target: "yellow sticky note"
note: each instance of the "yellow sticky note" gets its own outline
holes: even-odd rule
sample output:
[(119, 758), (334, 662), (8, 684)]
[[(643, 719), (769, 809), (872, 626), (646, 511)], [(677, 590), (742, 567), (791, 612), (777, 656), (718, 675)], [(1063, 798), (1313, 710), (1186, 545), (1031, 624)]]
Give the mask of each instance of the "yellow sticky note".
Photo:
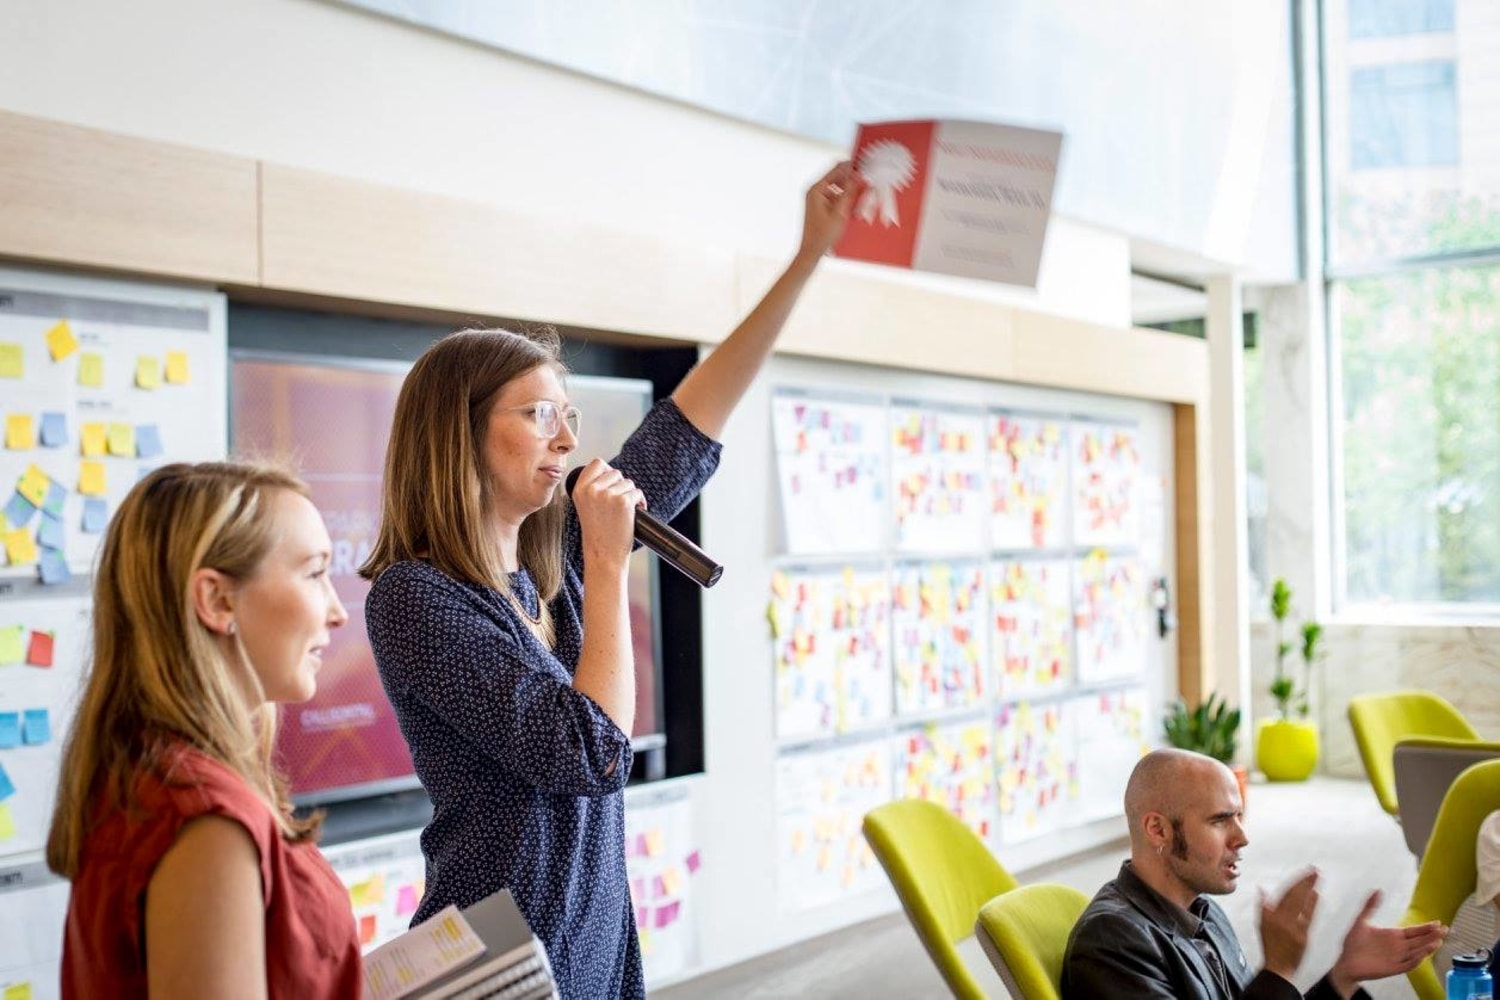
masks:
[(30, 464), (23, 473), (17, 485), (17, 491), (35, 506), (41, 507), (46, 498), (51, 482), (50, 478), (41, 468), (34, 464)]
[(53, 361), (61, 361), (73, 354), (78, 349), (78, 343), (67, 320), (62, 320), (46, 332), (45, 339)]
[[(10, 839), (15, 835), (16, 829), (7, 803), (0, 802), (0, 842)], [(29, 995), (29, 984), (25, 985)], [(7, 996), (6, 1000), (11, 999)]]
[(80, 435), (82, 455), (86, 457), (99, 457), (106, 454), (107, 446), (107, 432), (105, 423), (95, 422), (82, 424)]
[(36, 439), (34, 418), (29, 414), (12, 414), (7, 416), (6, 423), (6, 448), (14, 450), (28, 450), (36, 447)]
[(18, 343), (0, 342), (0, 377), (20, 379), (24, 376), (24, 355), (22, 346)]
[(101, 496), (106, 493), (107, 485), (105, 466), (102, 462), (91, 460), (82, 460), (80, 464), (80, 470), (78, 492), (87, 496)]
[(111, 455), (127, 457), (134, 457), (136, 453), (135, 431), (133, 424), (118, 422), (109, 423), (107, 436), (108, 450)]
[(660, 856), (664, 850), (664, 835), (660, 829), (652, 829), (646, 835), (647, 856), (655, 858)]
[(0, 665), (12, 665), (22, 663), (24, 658), (24, 627), (20, 625), (5, 627), (0, 627)]
[(22, 528), (6, 532), (4, 536), (4, 544), (11, 566), (27, 565), (36, 562), (38, 553), (35, 543), (30, 533), (26, 529)]
[(143, 389), (153, 390), (159, 387), (161, 380), (160, 362), (155, 356), (138, 356), (136, 367), (135, 382), (136, 386)]
[[(6, 986), (3, 996), (3, 1000), (32, 1000), (33, 996), (30, 981), (24, 981)], [(1, 834), (0, 839), (6, 839)]]
[(165, 373), (166, 382), (174, 384), (187, 384), (190, 380), (189, 358), (186, 352), (180, 351), (168, 351), (166, 356)]
[(102, 355), (94, 352), (85, 352), (80, 355), (78, 375), (78, 384), (94, 388), (99, 388), (103, 386), (104, 378), (104, 360)]

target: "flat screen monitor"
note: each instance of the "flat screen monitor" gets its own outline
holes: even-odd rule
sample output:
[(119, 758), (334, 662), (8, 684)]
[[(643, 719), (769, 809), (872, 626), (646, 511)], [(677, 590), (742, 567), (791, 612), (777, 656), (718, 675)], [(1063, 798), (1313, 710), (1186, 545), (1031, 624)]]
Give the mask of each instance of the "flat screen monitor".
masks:
[[(335, 630), (325, 654), (314, 699), (284, 708), (278, 738), (278, 763), (290, 781), (298, 805), (314, 805), (409, 789), (418, 784), (392, 709), (384, 695), (367, 638), (363, 608), (369, 584), (356, 573), (373, 547), (379, 524), (381, 478), (389, 431), (407, 364), (237, 350), (230, 353), (231, 453), (237, 457), (271, 459), (291, 464), (307, 482), (332, 538), (331, 579), (350, 616), (347, 626)], [(631, 560), (629, 598), (637, 684), (637, 708), (633, 742), (638, 750), (663, 746), (656, 559), (640, 551)], [(612, 456), (651, 406), (651, 383), (641, 380), (574, 375), (567, 379), (568, 396), (583, 414), (577, 460)]]

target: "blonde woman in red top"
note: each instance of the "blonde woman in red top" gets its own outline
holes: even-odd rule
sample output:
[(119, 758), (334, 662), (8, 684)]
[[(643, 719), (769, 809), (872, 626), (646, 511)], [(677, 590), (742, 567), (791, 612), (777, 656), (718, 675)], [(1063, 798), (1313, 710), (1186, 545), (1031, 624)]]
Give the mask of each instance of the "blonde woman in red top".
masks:
[(360, 955), (347, 893), (314, 845), (318, 822), (294, 818), (283, 784), (270, 765), (277, 702), (303, 701), (313, 694), (322, 651), (347, 617), (328, 580), (330, 538), (301, 481), (273, 468), (223, 463), (165, 466), (134, 486), (108, 528), (94, 586), (93, 652), (79, 709), (66, 747), (47, 851), (48, 866), (73, 882), (66, 924), (61, 982), (63, 997), (358, 998), (361, 988)]

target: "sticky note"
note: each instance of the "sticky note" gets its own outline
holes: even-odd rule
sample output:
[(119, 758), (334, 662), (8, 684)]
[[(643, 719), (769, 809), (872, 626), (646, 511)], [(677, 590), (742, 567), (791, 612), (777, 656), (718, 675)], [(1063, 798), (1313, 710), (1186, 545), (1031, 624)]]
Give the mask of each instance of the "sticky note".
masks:
[(135, 384), (138, 388), (153, 390), (160, 386), (161, 380), (160, 362), (155, 356), (138, 356), (136, 365)]
[(47, 474), (35, 464), (30, 464), (23, 473), (17, 485), (17, 491), (34, 505), (40, 507), (45, 501), (51, 481)]
[(0, 764), (0, 802), (14, 794), (15, 788), (2, 764)]
[(166, 382), (173, 384), (187, 384), (190, 380), (189, 358), (186, 352), (180, 351), (168, 351), (166, 357)]
[(664, 850), (664, 835), (660, 829), (651, 829), (646, 835), (647, 856), (655, 858), (660, 856)]
[(36, 432), (34, 418), (29, 414), (9, 414), (6, 419), (6, 447), (11, 450), (28, 450), (36, 447)]
[[(16, 829), (8, 805), (0, 802), (0, 842), (11, 839), (15, 835)], [(20, 988), (7, 986), (5, 1000), (30, 1000), (31, 996), (30, 986), (29, 982), (20, 984)], [(16, 990), (15, 996), (11, 996), (12, 990)]]
[(0, 377), (19, 379), (24, 376), (24, 355), (22, 346), (18, 343), (0, 342)]
[(55, 636), (52, 632), (32, 631), (26, 657), (26, 663), (31, 666), (49, 668), (53, 666)]
[(20, 625), (0, 627), (0, 666), (18, 664), (22, 662), (22, 643), (24, 628)]
[(30, 980), (6, 985), (3, 995), (0, 1000), (33, 1000), (33, 994)]
[(35, 539), (37, 544), (45, 548), (59, 550), (64, 548), (66, 535), (61, 520), (45, 512), (36, 531)]
[(108, 516), (106, 503), (103, 499), (95, 498), (87, 498), (84, 502), (81, 530), (86, 534), (97, 534), (102, 533), (107, 523)]
[(61, 361), (72, 355), (78, 349), (78, 343), (67, 320), (62, 320), (47, 331), (45, 337), (48, 349), (54, 362)]
[(83, 386), (94, 388), (102, 388), (104, 380), (104, 360), (102, 355), (92, 352), (85, 352), (79, 356), (78, 383)]
[(377, 930), (377, 918), (373, 913), (360, 916), (358, 923), (358, 939), (361, 946), (368, 945), (374, 941)]
[(71, 572), (61, 551), (54, 549), (42, 549), (40, 555), (39, 575), (43, 584), (49, 586), (67, 583), (71, 578)]
[(12, 528), (22, 527), (28, 523), (38, 507), (34, 504), (18, 490), (4, 508), (4, 517)]
[(51, 738), (50, 719), (48, 709), (28, 709), (24, 711), (22, 726), (22, 740), (25, 745), (41, 745), (47, 743)]
[(109, 454), (124, 457), (134, 457), (136, 452), (134, 427), (130, 423), (113, 422), (108, 425), (107, 440)]
[(59, 519), (62, 515), (63, 507), (69, 492), (61, 484), (55, 481), (50, 481), (41, 506), (43, 513)]
[(86, 457), (99, 457), (106, 454), (107, 444), (107, 431), (104, 423), (91, 422), (82, 424), (81, 431), (81, 454)]
[(36, 546), (32, 537), (25, 529), (15, 529), (4, 533), (4, 544), (11, 566), (22, 566), (36, 562), (38, 554)]
[(80, 469), (78, 491), (85, 496), (103, 496), (107, 490), (107, 483), (105, 467), (103, 463), (98, 461), (86, 459), (80, 462)]
[(406, 916), (413, 913), (417, 910), (419, 903), (418, 894), (414, 885), (401, 885), (398, 890), (396, 906), (396, 916)]
[(135, 430), (135, 442), (137, 455), (141, 458), (149, 458), (159, 456), (163, 451), (157, 424), (141, 424)]
[(67, 443), (68, 439), (65, 414), (57, 412), (47, 412), (42, 414), (40, 433), (41, 444), (46, 447), (58, 447)]
[(0, 712), (0, 749), (9, 749), (19, 746), (21, 741), (21, 718), (18, 712)]

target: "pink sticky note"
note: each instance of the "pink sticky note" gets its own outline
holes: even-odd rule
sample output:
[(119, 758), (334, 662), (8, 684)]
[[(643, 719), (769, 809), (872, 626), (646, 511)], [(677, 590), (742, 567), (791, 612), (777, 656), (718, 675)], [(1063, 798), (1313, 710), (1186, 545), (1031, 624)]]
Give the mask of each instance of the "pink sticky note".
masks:
[(404, 916), (415, 912), (418, 908), (419, 898), (415, 886), (411, 885), (401, 885), (398, 890), (396, 912), (397, 916)]
[(686, 856), (685, 863), (690, 874), (696, 874), (701, 865), (701, 860), (699, 851), (695, 850)]

